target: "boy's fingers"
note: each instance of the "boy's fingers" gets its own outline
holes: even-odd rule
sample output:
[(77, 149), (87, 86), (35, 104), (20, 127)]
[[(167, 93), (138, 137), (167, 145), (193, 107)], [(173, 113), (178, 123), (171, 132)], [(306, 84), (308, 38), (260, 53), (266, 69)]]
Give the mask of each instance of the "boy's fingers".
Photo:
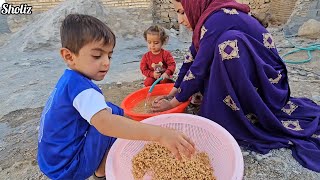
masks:
[(184, 135), (182, 135), (184, 140), (181, 142), (184, 146), (185, 147), (193, 154), (195, 151), (195, 145), (189, 138)]
[(191, 154), (194, 154), (195, 150), (194, 146), (187, 141), (185, 140), (184, 139), (181, 143), (186, 150)]
[(179, 152), (183, 154), (187, 157), (190, 158), (191, 157), (190, 152), (183, 144), (178, 144), (178, 148)]
[(178, 150), (179, 149), (174, 148), (172, 151), (172, 154), (179, 160), (181, 160), (182, 159), (180, 154)]

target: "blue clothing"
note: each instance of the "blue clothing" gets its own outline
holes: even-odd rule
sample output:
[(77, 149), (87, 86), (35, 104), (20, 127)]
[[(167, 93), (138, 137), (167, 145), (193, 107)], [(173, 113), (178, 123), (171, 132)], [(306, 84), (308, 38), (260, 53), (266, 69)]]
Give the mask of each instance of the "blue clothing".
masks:
[(200, 44), (198, 52), (192, 45), (190, 49), (190, 53), (185, 60), (175, 85), (179, 89), (175, 99), (181, 102), (187, 101), (190, 96), (199, 91), (203, 94), (203, 100), (200, 109), (199, 115), (215, 121), (229, 131), (241, 145), (261, 153), (268, 153), (271, 149), (284, 148), (290, 148), (295, 159), (303, 166), (320, 173), (320, 106), (306, 98), (291, 98), (286, 68), (277, 51), (272, 36), (257, 20), (245, 13), (232, 9), (223, 9), (211, 14), (207, 19), (202, 27)]
[[(101, 90), (89, 79), (77, 72), (72, 70), (66, 70), (58, 82), (49, 98), (41, 116), (38, 144), (38, 163), (41, 171), (51, 179), (85, 179), (92, 175), (99, 165), (105, 153), (111, 146), (114, 142), (115, 138), (102, 135), (94, 127), (90, 125), (90, 120), (93, 115), (100, 110), (106, 108), (112, 110), (113, 114), (123, 115), (123, 110), (115, 105), (105, 102)], [(81, 95), (88, 95), (87, 92), (91, 92), (89, 100)], [(90, 102), (90, 98), (95, 101), (98, 97), (100, 103), (96, 102)], [(97, 103), (99, 107), (93, 107)], [(87, 103), (91, 107), (85, 107)], [(84, 108), (89, 110), (83, 110)]]

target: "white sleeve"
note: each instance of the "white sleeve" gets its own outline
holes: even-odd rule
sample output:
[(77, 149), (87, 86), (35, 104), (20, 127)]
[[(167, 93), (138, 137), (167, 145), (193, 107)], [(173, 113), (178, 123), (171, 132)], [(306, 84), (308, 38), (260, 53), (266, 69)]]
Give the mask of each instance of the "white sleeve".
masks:
[(104, 96), (99, 92), (96, 90), (92, 88), (88, 89), (87, 89), (78, 94), (73, 101), (73, 105), (84, 119), (86, 119), (91, 125), (91, 119), (95, 114), (103, 109), (106, 109), (112, 113), (112, 109), (106, 104)]

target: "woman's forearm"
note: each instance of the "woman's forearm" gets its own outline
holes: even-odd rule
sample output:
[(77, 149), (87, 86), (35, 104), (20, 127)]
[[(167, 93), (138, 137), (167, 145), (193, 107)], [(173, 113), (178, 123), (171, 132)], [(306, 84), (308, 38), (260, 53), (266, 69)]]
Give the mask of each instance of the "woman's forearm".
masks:
[(170, 102), (170, 103), (172, 107), (176, 107), (181, 104), (183, 103), (181, 102), (180, 102), (174, 97)]

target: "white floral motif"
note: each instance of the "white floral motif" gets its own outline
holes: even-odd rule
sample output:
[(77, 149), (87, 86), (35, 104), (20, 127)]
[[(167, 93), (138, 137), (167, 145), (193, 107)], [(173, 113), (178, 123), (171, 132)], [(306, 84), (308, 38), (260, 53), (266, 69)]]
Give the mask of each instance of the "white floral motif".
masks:
[(275, 48), (275, 44), (272, 36), (270, 33), (264, 33), (262, 34), (263, 36), (263, 42), (265, 47), (270, 48)]
[(281, 80), (282, 76), (283, 75), (279, 73), (277, 77), (277, 78), (274, 79), (270, 78), (269, 77), (269, 81), (273, 84), (276, 84)]
[(250, 113), (246, 115), (246, 117), (252, 124), (256, 124), (258, 121), (258, 119), (256, 115), (252, 113)]
[(232, 10), (229, 9), (223, 8), (221, 9), (225, 12), (224, 13), (232, 15), (239, 14), (237, 10), (235, 9), (230, 9)]
[(227, 97), (226, 95), (226, 97), (223, 101), (226, 105), (230, 107), (233, 111), (237, 111), (240, 110), (237, 106), (235, 102), (233, 100), (229, 94)]
[(183, 81), (188, 81), (194, 79), (195, 79), (195, 77), (191, 71), (189, 70), (188, 72), (184, 77)]
[(299, 107), (290, 101), (288, 101), (286, 106), (290, 106), (287, 108), (288, 107), (283, 107), (281, 110), (287, 114), (290, 115)]
[(204, 27), (206, 26), (202, 26), (201, 30), (201, 34), (200, 39), (201, 40), (207, 31), (208, 30)]
[[(239, 49), (237, 44), (237, 40), (229, 40), (224, 42), (220, 44), (219, 45), (219, 52), (222, 58), (222, 60), (230, 60), (235, 58), (239, 58), (240, 57), (239, 54)], [(227, 53), (226, 51), (227, 49)]]
[(296, 131), (300, 131), (303, 130), (300, 125), (298, 120), (294, 121), (290, 120), (286, 121), (281, 121), (284, 127), (286, 127), (288, 129)]
[(194, 61), (194, 59), (190, 51), (189, 51), (185, 57), (184, 63), (190, 63)]

